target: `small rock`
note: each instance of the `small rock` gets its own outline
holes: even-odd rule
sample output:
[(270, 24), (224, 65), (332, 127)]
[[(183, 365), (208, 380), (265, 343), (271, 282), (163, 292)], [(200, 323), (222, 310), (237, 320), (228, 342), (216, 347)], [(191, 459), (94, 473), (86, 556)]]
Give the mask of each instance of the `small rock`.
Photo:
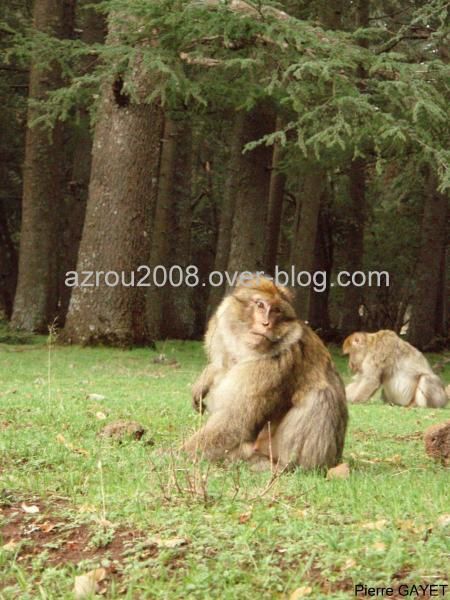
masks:
[(433, 425), (427, 429), (424, 434), (425, 451), (432, 458), (440, 462), (445, 466), (450, 466), (450, 420), (442, 423)]
[(341, 463), (335, 467), (328, 470), (327, 475), (327, 479), (346, 479), (349, 477), (350, 473), (349, 465), (346, 463)]
[(97, 434), (101, 437), (110, 438), (120, 441), (127, 439), (132, 439), (139, 440), (142, 438), (146, 431), (144, 427), (135, 421), (130, 421), (120, 420), (107, 425)]

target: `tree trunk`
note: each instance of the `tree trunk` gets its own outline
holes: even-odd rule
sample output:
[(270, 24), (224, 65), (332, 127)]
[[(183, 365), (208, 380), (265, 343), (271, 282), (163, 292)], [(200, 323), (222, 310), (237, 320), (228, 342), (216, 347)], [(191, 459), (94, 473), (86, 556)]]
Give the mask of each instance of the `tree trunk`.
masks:
[[(65, 273), (75, 269), (80, 245), (86, 209), (91, 168), (92, 152), (92, 138), (89, 112), (83, 108), (79, 110), (76, 129), (73, 133), (74, 138), (74, 151), (72, 159), (72, 169), (63, 211), (63, 220), (60, 259), (61, 267), (59, 277), (60, 303), (58, 313), (58, 323), (62, 326), (64, 325), (72, 289), (65, 285)], [(92, 8), (86, 8), (83, 12), (83, 20), (80, 25), (82, 29), (80, 38), (85, 44), (103, 43), (105, 36), (106, 24), (102, 15)], [(85, 62), (84, 67), (88, 70), (93, 63), (91, 55)]]
[(325, 28), (336, 30), (341, 28), (342, 24), (342, 15), (346, 9), (344, 0), (334, 0), (331, 2), (328, 0), (321, 0), (318, 4), (319, 13), (320, 19)]
[(0, 198), (0, 321), (3, 318), (9, 319), (11, 315), (17, 278), (17, 252), (11, 237), (10, 229), (4, 205)]
[[(291, 263), (294, 267), (297, 275), (301, 272), (306, 272), (312, 276), (315, 259), (315, 249), (320, 206), (326, 180), (324, 172), (313, 165), (301, 180), (302, 188), (299, 200), (301, 206), (296, 219), (291, 255)], [(294, 305), (298, 316), (303, 319), (308, 319), (311, 291), (311, 287), (296, 283), (296, 291)], [(306, 276), (300, 280), (303, 284), (307, 281)]]
[[(349, 187), (350, 206), (348, 208), (343, 247), (344, 261), (344, 269), (351, 274), (362, 269), (364, 249), (364, 235), (366, 215), (366, 205), (365, 188), (366, 184), (365, 171), (365, 161), (358, 157), (350, 164)], [(350, 285), (344, 288), (343, 294), (342, 313), (340, 327), (343, 336), (347, 336), (360, 328), (360, 321), (359, 308), (363, 300), (363, 296), (361, 288)]]
[[(345, 248), (346, 260), (345, 265), (347, 270), (351, 273), (362, 269), (364, 253), (364, 238), (366, 215), (366, 168), (365, 159), (357, 158), (350, 163), (350, 173), (349, 192), (351, 203), (350, 212), (352, 216), (348, 224)], [(363, 298), (360, 288), (351, 285), (344, 288), (343, 301), (343, 311), (341, 321), (341, 327), (342, 335), (347, 336), (360, 328), (361, 320), (359, 313), (359, 308)], [(371, 3), (367, 0), (358, 0), (356, 6), (356, 23), (357, 27), (365, 28), (369, 26), (370, 7)], [(364, 79), (366, 75), (363, 65), (359, 64), (357, 70), (357, 75), (360, 79)], [(361, 40), (358, 45), (368, 48), (368, 40)]]
[[(91, 179), (84, 226), (76, 271), (105, 271), (124, 272), (124, 280), (113, 286), (116, 276), (109, 275), (109, 287), (101, 275), (98, 286), (73, 288), (64, 333), (65, 340), (89, 345), (100, 342), (121, 346), (150, 342), (145, 317), (145, 287), (137, 286), (138, 281), (144, 279), (141, 285), (148, 285), (144, 270), (136, 274), (134, 286), (129, 286), (132, 274), (141, 264), (146, 264), (149, 256), (147, 223), (146, 219), (148, 198), (158, 154), (162, 125), (162, 115), (159, 103), (146, 104), (145, 99), (152, 85), (151, 78), (137, 65), (133, 72), (133, 81), (138, 97), (136, 102), (123, 93), (123, 82), (119, 75), (114, 82), (106, 82), (102, 89), (102, 100), (94, 135)], [(107, 43), (114, 37), (110, 32)]]
[[(449, 285), (448, 268), (447, 225), (446, 225), (444, 233), (439, 272), (439, 278), (437, 299), (435, 315), (435, 334), (439, 337), (450, 337), (450, 332), (447, 322), (448, 322), (447, 306), (450, 293)], [(448, 212), (445, 219), (448, 220)]]
[(442, 252), (446, 245), (448, 198), (446, 194), (437, 192), (435, 174), (430, 174), (428, 180), (428, 187), (426, 195), (423, 214), (421, 246), (416, 274), (416, 283), (412, 309), (411, 321), (408, 336), (411, 343), (422, 350), (429, 345), (437, 333), (436, 328), (436, 312), (439, 300), (441, 281), (440, 275), (442, 266)]
[(151, 266), (164, 265), (168, 270), (169, 279), (163, 287), (151, 289), (148, 301), (147, 308), (152, 329), (158, 338), (170, 338), (187, 339), (192, 337), (195, 329), (195, 317), (192, 305), (193, 288), (184, 283), (187, 274), (186, 269), (190, 265), (191, 249), (191, 229), (192, 213), (191, 209), (192, 135), (191, 126), (186, 116), (174, 114), (166, 118), (164, 132), (160, 171), (160, 181), (155, 218), (153, 225), (154, 244), (151, 254)]
[[(269, 203), (266, 232), (265, 262), (265, 268), (268, 273), (273, 275), (276, 266), (280, 233), (281, 219), (283, 207), (284, 192), (286, 180), (286, 175), (280, 171), (280, 163), (282, 158), (283, 150), (280, 144), (276, 143), (273, 148), (272, 165), (269, 193)], [(281, 127), (281, 121), (277, 119), (277, 129)]]
[(322, 291), (317, 291), (311, 290), (308, 320), (312, 328), (317, 331), (322, 336), (327, 334), (330, 330), (330, 321), (328, 305), (330, 289), (330, 281), (333, 263), (333, 244), (332, 229), (330, 221), (329, 208), (329, 198), (324, 198), (320, 208), (315, 248), (314, 272), (322, 272), (326, 274), (326, 288)]
[[(230, 254), (232, 230), (236, 204), (236, 200), (239, 188), (242, 158), (242, 149), (244, 141), (244, 126), (246, 115), (242, 111), (236, 114), (234, 123), (231, 134), (230, 155), (224, 192), (220, 215), (220, 219), (214, 266), (214, 271), (218, 271), (223, 274), (227, 268)], [(223, 285), (211, 287), (208, 299), (207, 317), (209, 318), (217, 307), (226, 291), (226, 285), (224, 281)]]
[[(51, 133), (41, 126), (30, 127), (31, 122), (37, 117), (37, 110), (30, 105), (28, 110), (23, 181), (22, 214), (18, 276), (18, 280), (11, 323), (13, 327), (30, 331), (45, 331), (56, 315), (58, 296), (58, 221), (63, 199), (63, 163), (64, 149), (62, 124), (57, 124)], [(33, 22), (35, 30), (61, 37), (68, 34), (67, 25), (73, 23), (73, 3), (66, 0), (36, 0), (33, 13)], [(55, 65), (44, 72), (32, 63), (30, 71), (29, 96), (30, 100), (44, 100), (48, 92), (56, 88), (60, 83), (60, 74)]]
[[(254, 149), (240, 155), (240, 173), (232, 231), (230, 251), (228, 263), (228, 272), (232, 277), (234, 272), (262, 270), (264, 257), (265, 228), (269, 193), (272, 148), (264, 145), (259, 145)], [(261, 105), (245, 115), (243, 130), (242, 146), (252, 141), (257, 140), (274, 130), (275, 122), (274, 113), (269, 107)]]

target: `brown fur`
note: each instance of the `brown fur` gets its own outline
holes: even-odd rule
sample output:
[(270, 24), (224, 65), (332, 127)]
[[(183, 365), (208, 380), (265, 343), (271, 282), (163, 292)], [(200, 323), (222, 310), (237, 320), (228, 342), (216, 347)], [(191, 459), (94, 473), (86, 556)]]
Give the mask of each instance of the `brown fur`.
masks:
[(415, 406), (439, 408), (445, 406), (448, 400), (444, 387), (438, 376), (434, 374), (428, 362), (422, 353), (398, 336), (395, 332), (388, 330), (381, 330), (375, 333), (356, 332), (346, 338), (343, 344), (343, 353), (349, 355), (349, 367), (355, 374), (352, 381), (346, 388), (348, 402), (363, 402), (367, 400), (377, 391), (379, 387), (383, 385), (383, 399), (390, 403), (405, 406)]
[[(339, 463), (341, 459), (348, 416), (343, 385), (331, 361), (331, 357), (321, 341), (308, 326), (297, 319), (291, 304), (289, 292), (260, 277), (259, 282), (237, 287), (233, 293), (224, 299), (209, 323), (205, 339), (209, 362), (193, 388), (193, 403), (196, 408), (206, 407), (210, 415), (206, 425), (186, 442), (184, 449), (193, 455), (199, 450), (207, 458), (213, 460), (229, 457), (240, 457), (259, 462), (263, 467), (270, 467), (270, 456), (279, 466), (296, 465), (306, 468), (330, 467)], [(255, 332), (265, 332), (265, 336), (251, 334)], [(265, 306), (259, 310), (259, 301)], [(270, 421), (270, 437), (267, 426)]]

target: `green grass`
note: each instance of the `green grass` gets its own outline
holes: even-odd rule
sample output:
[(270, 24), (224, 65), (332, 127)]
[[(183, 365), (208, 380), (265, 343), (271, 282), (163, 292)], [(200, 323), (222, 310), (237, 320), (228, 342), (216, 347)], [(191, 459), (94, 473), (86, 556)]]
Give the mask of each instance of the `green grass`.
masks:
[[(0, 530), (23, 503), (40, 505), (41, 513), (27, 516), (12, 549), (0, 535), (0, 599), (71, 598), (75, 576), (102, 565), (107, 567), (106, 598), (191, 598), (246, 599), (287, 598), (299, 587), (306, 598), (353, 598), (353, 584), (445, 583), (449, 564), (449, 529), (437, 520), (450, 512), (448, 471), (425, 456), (421, 432), (430, 425), (450, 418), (450, 410), (411, 410), (383, 405), (377, 397), (368, 405), (350, 407), (350, 425), (344, 456), (352, 471), (348, 480), (326, 480), (321, 474), (296, 472), (284, 475), (267, 488), (270, 474), (251, 472), (246, 465), (218, 466), (192, 465), (176, 452), (184, 438), (199, 425), (199, 416), (191, 409), (189, 388), (205, 361), (200, 343), (185, 342), (160, 343), (157, 352), (141, 349), (129, 351), (52, 346), (51, 355), (43, 337), (28, 345), (0, 344), (0, 507)], [(143, 440), (119, 443), (97, 437), (103, 426), (118, 419), (138, 420), (148, 431)], [(73, 561), (63, 533), (87, 530), (86, 552)], [(47, 546), (40, 540), (37, 554), (31, 550), (38, 543), (32, 528), (48, 519), (61, 525)], [(110, 542), (122, 533), (138, 537), (119, 554)], [(160, 351), (179, 362), (179, 368), (151, 362)], [(345, 360), (335, 352), (335, 360), (345, 379), (349, 379)], [(450, 381), (450, 365), (441, 374), (446, 383)], [(88, 399), (91, 393), (105, 395), (103, 400)]]

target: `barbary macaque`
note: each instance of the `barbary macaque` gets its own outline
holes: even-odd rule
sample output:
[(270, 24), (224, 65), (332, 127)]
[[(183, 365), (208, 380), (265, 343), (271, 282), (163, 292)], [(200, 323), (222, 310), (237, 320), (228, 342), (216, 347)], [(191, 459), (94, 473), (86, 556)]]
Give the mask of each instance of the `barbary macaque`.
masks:
[(208, 324), (205, 342), (209, 363), (193, 387), (193, 405), (199, 410), (206, 408), (209, 414), (206, 424), (184, 444), (184, 450), (193, 455), (198, 452), (209, 460), (242, 458), (258, 464), (258, 468), (284, 468), (298, 466), (307, 469), (336, 466), (341, 460), (348, 417), (344, 386), (323, 343), (306, 324), (297, 319), (292, 303), (291, 293), (285, 287), (277, 286), (268, 278), (257, 276), (238, 285), (221, 303)]
[(388, 330), (381, 330), (375, 333), (356, 332), (346, 338), (343, 344), (343, 353), (349, 355), (349, 367), (355, 374), (351, 383), (346, 386), (347, 401), (352, 402), (363, 402), (367, 400), (382, 386), (383, 390), (383, 398), (386, 402), (403, 406), (431, 407), (436, 408), (445, 406), (448, 400), (446, 392), (440, 379), (432, 370), (428, 362), (422, 353), (407, 342), (401, 339), (395, 332)]

